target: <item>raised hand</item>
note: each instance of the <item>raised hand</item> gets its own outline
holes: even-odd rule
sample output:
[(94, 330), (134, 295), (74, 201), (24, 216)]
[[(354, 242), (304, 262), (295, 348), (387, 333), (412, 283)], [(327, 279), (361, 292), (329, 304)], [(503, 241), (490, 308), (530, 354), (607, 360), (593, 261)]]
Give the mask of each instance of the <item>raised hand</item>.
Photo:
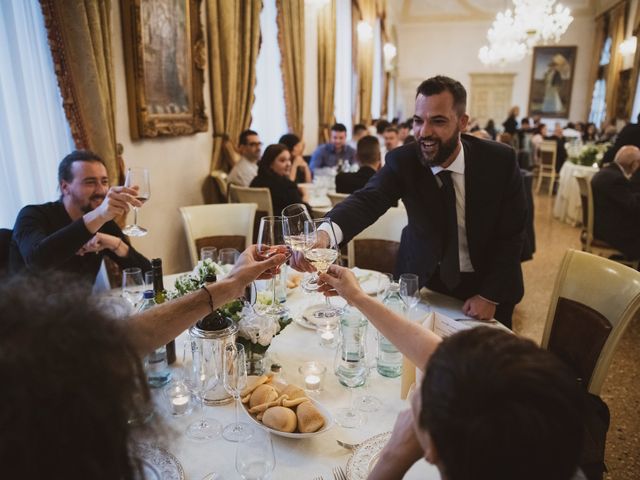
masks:
[(360, 286), (354, 273), (347, 268), (335, 265), (331, 265), (326, 273), (320, 274), (319, 278), (320, 284), (318, 291), (328, 296), (340, 296), (350, 303), (357, 296), (364, 293)]

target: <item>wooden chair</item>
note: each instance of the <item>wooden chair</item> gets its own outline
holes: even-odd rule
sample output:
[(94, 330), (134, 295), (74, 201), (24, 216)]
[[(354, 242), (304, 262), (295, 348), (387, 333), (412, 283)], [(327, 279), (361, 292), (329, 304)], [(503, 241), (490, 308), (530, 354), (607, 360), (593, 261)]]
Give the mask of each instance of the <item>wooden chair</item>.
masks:
[(591, 254), (570, 249), (566, 253), (557, 276), (545, 327), (541, 346), (553, 352), (569, 365), (591, 394), (599, 395), (616, 347), (626, 328), (640, 308), (640, 272), (610, 260)]
[(242, 252), (253, 240), (254, 220), (257, 207), (255, 203), (241, 204), (212, 204), (182, 207), (179, 209), (181, 214), (192, 266), (197, 265), (200, 249), (205, 246), (214, 246), (218, 248), (235, 248)]
[(347, 248), (348, 266), (351, 268), (355, 266), (365, 269), (370, 269), (382, 272), (391, 273), (395, 272), (396, 261), (402, 230), (408, 223), (407, 213), (405, 209), (392, 207), (375, 222), (352, 239)]
[(607, 258), (615, 256), (617, 261), (635, 269), (638, 269), (638, 261), (626, 260), (623, 253), (613, 247), (606, 242), (594, 237), (594, 206), (590, 177), (576, 175), (575, 178), (579, 187), (582, 210), (582, 220), (583, 228), (581, 235), (582, 250), (586, 252)]
[(334, 206), (338, 204), (343, 201), (343, 200), (349, 196), (349, 194), (333, 193), (328, 192), (327, 195), (331, 202), (331, 205)]
[(543, 178), (548, 178), (549, 182), (548, 195), (552, 195), (557, 174), (556, 172), (557, 150), (557, 143), (554, 141), (542, 141), (539, 145), (536, 151), (539, 156), (540, 160), (538, 171), (538, 180), (536, 189), (536, 193), (539, 193), (542, 183)]
[(211, 173), (211, 178), (216, 186), (221, 199), (224, 201), (228, 201), (228, 191), (227, 174), (220, 170), (216, 170)]

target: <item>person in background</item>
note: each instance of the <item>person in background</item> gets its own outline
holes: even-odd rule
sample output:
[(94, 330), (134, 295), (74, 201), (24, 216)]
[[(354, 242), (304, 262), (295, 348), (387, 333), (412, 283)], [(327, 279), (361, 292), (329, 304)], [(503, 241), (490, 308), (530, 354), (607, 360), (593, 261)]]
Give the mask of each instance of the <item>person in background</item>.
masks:
[(556, 172), (559, 173), (562, 166), (566, 160), (567, 154), (565, 146), (566, 140), (562, 126), (558, 121), (555, 125), (553, 133), (549, 138), (551, 140), (555, 140), (557, 148), (556, 149)]
[(424, 372), (424, 378), (410, 399), (411, 408), (399, 414), (391, 435), (368, 479), (373, 480), (400, 480), (413, 464), (424, 459), (438, 468), (443, 479), (452, 480), (486, 479), (497, 480), (557, 480), (584, 479), (578, 468), (584, 443), (584, 400), (580, 387), (570, 369), (551, 353), (538, 347), (535, 343), (499, 329), (480, 327), (462, 331), (443, 340), (421, 325), (391, 311), (378, 301), (363, 292), (354, 274), (348, 269), (333, 264), (326, 273), (320, 274), (320, 291), (329, 296), (339, 295), (356, 308), (415, 365)]
[(296, 183), (311, 183), (312, 179), (311, 171), (307, 163), (304, 159), (302, 155), (304, 151), (304, 143), (296, 134), (285, 134), (279, 139), (279, 143), (285, 145), (288, 149), (291, 155), (292, 161), (292, 166), (289, 178)]
[(576, 129), (576, 125), (572, 122), (568, 122), (564, 129), (562, 131), (563, 136), (567, 139), (581, 139), (582, 135), (580, 131)]
[(399, 124), (398, 129), (398, 134), (401, 144), (404, 144), (405, 140), (411, 135), (412, 124), (410, 120), (409, 120)]
[(640, 148), (640, 113), (638, 116), (636, 123), (630, 123), (623, 127), (617, 137), (613, 146), (608, 149), (603, 158), (603, 163), (607, 163), (611, 162), (620, 148), (625, 145), (634, 145)]
[(381, 150), (382, 165), (384, 165), (384, 159), (387, 153), (396, 148), (402, 145), (402, 143), (399, 139), (399, 133), (397, 128), (393, 126), (388, 126), (383, 133), (384, 144)]
[(507, 119), (503, 123), (504, 131), (512, 136), (516, 134), (518, 127), (518, 123), (517, 118), (520, 112), (518, 106), (513, 106), (510, 110)]
[(356, 149), (358, 141), (365, 136), (368, 135), (368, 129), (364, 124), (358, 123), (353, 126), (352, 133), (352, 137), (348, 144), (350, 146), (354, 149)]
[[(274, 215), (279, 215), (282, 210), (288, 205), (296, 203), (307, 203), (306, 194), (290, 179), (291, 165), (291, 155), (287, 147), (281, 144), (272, 144), (267, 147), (258, 165), (258, 174), (252, 181), (250, 186), (256, 188), (269, 188), (271, 196)], [(311, 211), (310, 207), (307, 208)]]
[(598, 140), (598, 133), (595, 124), (590, 122), (586, 125), (586, 130), (583, 135), (582, 139), (584, 143), (595, 142)]
[(337, 174), (335, 180), (337, 193), (350, 194), (363, 187), (376, 172), (380, 169), (381, 163), (381, 157), (380, 146), (377, 137), (373, 136), (365, 136), (359, 140), (357, 147), (356, 159), (361, 168), (356, 172), (341, 172)]
[(493, 119), (489, 119), (484, 129), (490, 136), (491, 141), (492, 140), (496, 140), (497, 133)]
[(3, 393), (0, 399), (2, 434), (0, 438), (0, 460), (4, 478), (27, 480), (48, 479), (99, 479), (138, 480), (144, 478), (143, 466), (136, 457), (134, 432), (159, 440), (164, 432), (157, 415), (147, 424), (134, 426), (132, 419), (145, 418), (153, 408), (141, 359), (174, 338), (218, 307), (242, 295), (246, 286), (258, 278), (269, 278), (268, 271), (287, 260), (281, 253), (265, 261), (258, 261), (255, 245), (241, 254), (231, 271), (225, 278), (196, 291), (128, 318), (119, 318), (117, 308), (98, 296), (90, 296), (76, 278), (57, 272), (48, 276), (18, 275), (0, 283), (0, 372), (3, 380)]
[(130, 188), (119, 186), (110, 188), (106, 166), (99, 156), (89, 150), (77, 150), (66, 156), (58, 165), (58, 182), (61, 195), (60, 200), (39, 205), (28, 205), (21, 210), (14, 225), (9, 254), (9, 271), (14, 274), (26, 269), (37, 272), (53, 269), (81, 276), (90, 283), (94, 281), (105, 256), (116, 262), (121, 268), (140, 267), (142, 271), (151, 270), (150, 262), (133, 248), (114, 219), (127, 214), (131, 206), (139, 208), (143, 204), (136, 199), (137, 187)]
[(331, 126), (330, 143), (319, 145), (312, 155), (310, 166), (311, 170), (314, 171), (319, 168), (332, 167), (337, 167), (346, 163), (353, 164), (355, 157), (355, 149), (346, 144), (346, 128), (343, 124), (337, 123)]
[(262, 144), (258, 135), (254, 130), (245, 130), (240, 134), (239, 141), (238, 151), (240, 155), (240, 159), (232, 169), (228, 177), (228, 182), (236, 185), (245, 187), (249, 186), (251, 182), (258, 172), (258, 168), (257, 163), (260, 158)]
[(534, 164), (537, 165), (540, 163), (539, 150), (539, 146), (543, 140), (544, 141), (547, 136), (547, 129), (546, 124), (541, 123), (536, 127), (534, 128), (530, 143), (531, 143), (531, 148), (532, 156), (534, 160)]

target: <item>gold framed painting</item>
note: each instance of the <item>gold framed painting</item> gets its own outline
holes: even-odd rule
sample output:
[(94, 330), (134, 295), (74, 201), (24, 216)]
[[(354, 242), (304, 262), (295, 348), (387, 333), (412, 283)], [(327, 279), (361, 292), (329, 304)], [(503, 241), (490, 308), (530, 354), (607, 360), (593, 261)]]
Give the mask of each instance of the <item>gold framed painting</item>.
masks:
[(534, 47), (528, 112), (530, 117), (537, 115), (549, 118), (568, 118), (570, 110), (573, 80), (577, 51), (577, 46), (552, 46), (548, 47)]
[(202, 0), (121, 0), (124, 51), (130, 126), (132, 139), (187, 135), (207, 130), (208, 121), (205, 111), (203, 89), (206, 60), (204, 37), (199, 14)]

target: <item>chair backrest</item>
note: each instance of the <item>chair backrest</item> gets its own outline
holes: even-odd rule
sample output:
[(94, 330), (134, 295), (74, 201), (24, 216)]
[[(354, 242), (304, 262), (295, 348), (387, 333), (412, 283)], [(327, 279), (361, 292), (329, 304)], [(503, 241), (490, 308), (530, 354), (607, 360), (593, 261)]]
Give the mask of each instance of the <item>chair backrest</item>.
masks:
[(334, 206), (338, 204), (343, 201), (343, 200), (349, 196), (349, 194), (333, 193), (328, 192), (327, 195), (331, 202), (331, 205)]
[(220, 196), (224, 201), (228, 201), (228, 193), (227, 174), (220, 170), (216, 170), (211, 173), (211, 177), (219, 190)]
[(408, 224), (407, 210), (393, 206), (371, 225), (354, 237), (348, 245), (348, 264), (351, 268), (355, 266), (366, 269), (370, 269), (393, 274), (396, 264), (396, 260), (403, 228)]
[(538, 147), (538, 152), (540, 159), (541, 166), (551, 169), (555, 170), (556, 161), (557, 155), (557, 143), (554, 141), (547, 141), (545, 140), (540, 143)]
[(232, 203), (253, 203), (257, 204), (258, 216), (273, 216), (273, 207), (270, 190), (267, 188), (259, 188), (245, 187), (232, 184), (229, 184), (229, 201)]
[(9, 256), (10, 245), (12, 236), (12, 230), (10, 229), (0, 228), (0, 274), (4, 271), (8, 270)]
[(556, 354), (571, 367), (592, 394), (599, 394), (618, 342), (630, 321), (640, 309), (640, 272), (621, 264), (596, 255), (569, 249), (565, 255), (556, 279), (541, 345)]
[(252, 242), (254, 225), (254, 220), (257, 206), (254, 202), (246, 204), (212, 204), (182, 207), (179, 209), (181, 214), (191, 260), (193, 267), (198, 263), (200, 249), (205, 246), (214, 246), (218, 248), (234, 248), (241, 251)]
[(593, 198), (590, 180), (591, 179), (585, 176), (576, 175), (574, 178), (578, 182), (582, 211), (582, 219), (584, 235), (584, 247), (586, 252), (591, 252), (591, 244), (593, 240), (594, 216)]

